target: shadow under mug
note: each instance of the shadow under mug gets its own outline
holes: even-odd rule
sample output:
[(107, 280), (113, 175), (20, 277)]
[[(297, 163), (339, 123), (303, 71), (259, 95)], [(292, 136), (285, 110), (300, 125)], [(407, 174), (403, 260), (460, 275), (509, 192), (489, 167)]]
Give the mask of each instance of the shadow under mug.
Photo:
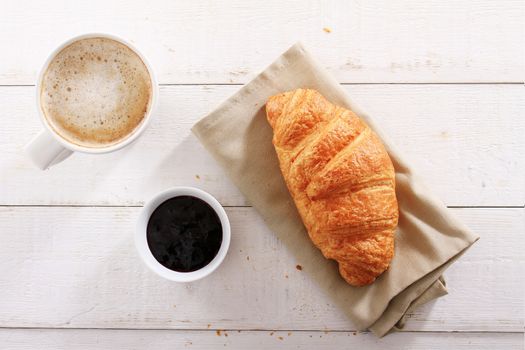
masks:
[[(74, 152), (79, 152), (93, 154), (99, 154), (112, 152), (122, 148), (136, 140), (147, 127), (156, 108), (158, 97), (158, 86), (155, 74), (151, 66), (143, 55), (132, 45), (128, 42), (120, 38), (113, 35), (100, 33), (91, 33), (74, 37), (68, 40), (54, 50), (48, 57), (39, 73), (36, 85), (36, 104), (39, 117), (43, 125), (43, 129), (25, 146), (25, 151), (36, 166), (43, 170), (64, 160)], [(68, 141), (53, 129), (49, 124), (45, 116), (41, 106), (40, 95), (41, 84), (49, 65), (58, 53), (67, 46), (77, 41), (89, 38), (105, 38), (114, 40), (121, 43), (129, 48), (138, 55), (146, 67), (151, 81), (151, 99), (148, 110), (141, 124), (127, 137), (120, 142), (106, 147), (94, 148), (84, 147)]]

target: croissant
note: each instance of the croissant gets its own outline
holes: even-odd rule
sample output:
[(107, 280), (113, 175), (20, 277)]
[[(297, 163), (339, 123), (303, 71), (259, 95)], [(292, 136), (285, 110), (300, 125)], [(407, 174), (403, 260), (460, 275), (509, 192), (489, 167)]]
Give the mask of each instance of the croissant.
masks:
[(387, 269), (394, 254), (394, 235), (398, 221), (398, 207), (395, 192), (395, 175), (392, 163), (380, 139), (364, 122), (351, 111), (328, 102), (319, 92), (309, 89), (298, 89), (272, 96), (266, 104), (267, 118), (273, 130), (273, 143), (277, 153), (282, 173), (290, 193), (311, 239), (326, 258), (338, 261), (341, 276), (351, 285), (360, 286), (370, 284)]

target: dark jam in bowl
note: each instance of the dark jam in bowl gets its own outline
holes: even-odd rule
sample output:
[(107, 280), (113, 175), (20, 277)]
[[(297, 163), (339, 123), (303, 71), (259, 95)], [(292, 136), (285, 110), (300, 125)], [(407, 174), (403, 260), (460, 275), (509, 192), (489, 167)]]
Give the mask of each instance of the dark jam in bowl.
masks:
[(218, 215), (210, 205), (201, 199), (191, 196), (179, 196), (167, 200), (155, 209), (148, 222), (147, 229), (147, 240), (149, 248), (156, 260), (168, 269), (180, 272), (190, 272), (198, 270), (210, 263), (217, 254), (222, 242), (222, 226)]

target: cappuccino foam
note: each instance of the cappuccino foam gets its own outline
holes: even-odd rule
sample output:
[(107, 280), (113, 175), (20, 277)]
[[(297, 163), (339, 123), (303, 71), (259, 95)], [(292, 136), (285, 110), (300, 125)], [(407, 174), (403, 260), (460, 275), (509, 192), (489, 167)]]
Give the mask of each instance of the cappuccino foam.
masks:
[(56, 54), (44, 73), (40, 91), (40, 106), (50, 126), (61, 136), (68, 141), (84, 147), (106, 147), (121, 142), (134, 132), (143, 121), (151, 103), (152, 87), (148, 69), (140, 57), (126, 45), (108, 38), (97, 37), (82, 39), (72, 43)]

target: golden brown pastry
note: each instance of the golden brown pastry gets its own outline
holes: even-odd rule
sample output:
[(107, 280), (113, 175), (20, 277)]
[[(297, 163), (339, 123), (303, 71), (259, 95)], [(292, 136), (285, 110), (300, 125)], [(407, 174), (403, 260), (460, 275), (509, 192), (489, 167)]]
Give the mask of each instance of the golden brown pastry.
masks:
[(392, 163), (383, 145), (376, 134), (358, 117), (350, 110), (331, 104), (317, 90), (299, 89), (271, 97), (266, 105), (267, 118), (274, 131), (273, 141), (279, 160), (282, 173), (311, 239), (327, 258), (338, 261), (341, 275), (351, 285), (360, 286), (372, 283), (379, 275), (387, 269), (394, 253), (394, 234), (398, 220), (398, 208), (395, 192), (395, 175)]

